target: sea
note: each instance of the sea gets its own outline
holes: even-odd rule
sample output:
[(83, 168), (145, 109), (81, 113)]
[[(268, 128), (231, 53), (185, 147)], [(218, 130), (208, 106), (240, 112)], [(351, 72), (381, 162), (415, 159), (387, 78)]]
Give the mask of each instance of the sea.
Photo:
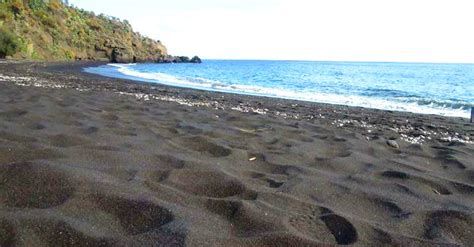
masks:
[(331, 62), (297, 61), (217, 60), (204, 60), (202, 64), (110, 64), (97, 67), (85, 68), (86, 72), (112, 77), (166, 85), (212, 91), (307, 101), (377, 109), (456, 117), (469, 118), (471, 109), (474, 105), (474, 64), (395, 63), (377, 62)]

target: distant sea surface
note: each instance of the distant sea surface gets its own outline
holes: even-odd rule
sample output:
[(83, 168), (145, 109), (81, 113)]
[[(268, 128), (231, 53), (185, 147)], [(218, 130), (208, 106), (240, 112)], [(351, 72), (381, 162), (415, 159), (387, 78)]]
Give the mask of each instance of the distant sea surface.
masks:
[(474, 64), (448, 64), (337, 62), (275, 61), (256, 61), (206, 60), (201, 64), (111, 64), (98, 67), (87, 68), (86, 72), (98, 74), (105, 76), (204, 90), (290, 99), (379, 109), (470, 118), (470, 108), (474, 106)]

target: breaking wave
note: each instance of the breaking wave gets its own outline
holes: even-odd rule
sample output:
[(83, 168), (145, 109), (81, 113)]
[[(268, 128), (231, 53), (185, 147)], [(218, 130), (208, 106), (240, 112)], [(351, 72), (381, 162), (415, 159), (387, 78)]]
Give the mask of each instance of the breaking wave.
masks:
[(107, 76), (161, 84), (172, 86), (189, 88), (212, 91), (279, 98), (305, 101), (334, 104), (360, 107), (394, 111), (400, 111), (424, 114), (431, 114), (454, 117), (459, 117), (468, 118), (470, 115), (470, 107), (473, 105), (468, 102), (464, 102), (445, 100), (440, 100), (417, 97), (413, 95), (400, 95), (390, 98), (386, 97), (387, 90), (379, 90), (384, 93), (379, 93), (375, 90), (361, 95), (342, 93), (331, 93), (318, 91), (318, 87), (300, 87), (286, 88), (275, 85), (275, 80), (267, 86), (233, 83), (199, 77), (185, 76), (178, 76), (160, 72), (154, 72), (149, 69), (145, 71), (137, 69), (135, 64), (108, 64), (110, 65), (86, 69), (87, 72)]

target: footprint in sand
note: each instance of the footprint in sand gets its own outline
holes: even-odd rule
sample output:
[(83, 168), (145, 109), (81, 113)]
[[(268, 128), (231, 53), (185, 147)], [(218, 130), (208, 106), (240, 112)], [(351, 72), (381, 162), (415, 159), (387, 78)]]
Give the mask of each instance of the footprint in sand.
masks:
[(289, 223), (296, 229), (314, 239), (328, 243), (336, 243), (340, 245), (347, 245), (354, 244), (358, 239), (358, 233), (354, 226), (345, 218), (334, 213), (330, 210), (326, 208), (314, 208), (310, 214), (298, 215), (290, 218)]
[[(447, 187), (437, 182), (424, 178), (417, 176), (413, 176), (401, 171), (388, 170), (381, 173), (380, 174), (381, 176), (386, 178), (402, 180), (407, 182), (412, 181), (420, 184), (431, 189), (433, 193), (440, 195), (451, 195), (452, 193)], [(460, 186), (458, 187), (461, 189), (465, 189), (468, 187)]]
[(118, 197), (99, 194), (92, 196), (93, 201), (98, 205), (100, 209), (115, 216), (119, 221), (125, 231), (130, 235), (135, 235), (145, 233), (161, 227), (173, 221), (174, 217), (173, 213), (167, 209), (154, 203), (142, 200), (134, 200)]
[(259, 153), (250, 152), (248, 155), (249, 166), (253, 171), (261, 173), (288, 177), (294, 174), (300, 174), (305, 172), (302, 169), (296, 166), (290, 165), (282, 165), (274, 163), (268, 161), (265, 154)]
[(398, 171), (388, 170), (383, 172), (382, 171), (381, 176), (384, 177), (388, 178), (403, 179), (409, 179), (410, 176), (407, 173)]
[(317, 149), (315, 151), (316, 161), (327, 161), (332, 160), (338, 158), (345, 158), (351, 156), (352, 153), (349, 148), (347, 148), (345, 144), (341, 144), (338, 143), (331, 145), (319, 145)]
[(323, 209), (322, 212), (324, 214), (319, 217), (326, 225), (336, 240), (337, 244), (342, 245), (347, 245), (352, 244), (356, 242), (358, 237), (357, 232), (354, 226), (345, 218), (333, 213), (330, 209)]
[(279, 187), (283, 186), (284, 182), (279, 182), (272, 179), (267, 178), (266, 180), (268, 183), (269, 187), (274, 188), (281, 188)]
[(256, 180), (261, 181), (269, 187), (275, 189), (277, 189), (281, 187), (285, 184), (286, 180), (286, 176), (283, 176), (285, 177), (280, 179), (272, 178), (279, 175), (274, 175), (261, 173), (252, 171), (245, 171), (241, 173), (244, 177), (248, 177)]
[(179, 123), (178, 123), (175, 128), (177, 132), (181, 134), (198, 135), (203, 133), (203, 130), (190, 125), (186, 125)]
[(179, 142), (180, 143), (182, 147), (191, 149), (195, 151), (200, 152), (203, 154), (206, 154), (217, 158), (229, 156), (232, 152), (231, 150), (223, 146), (214, 143), (201, 136), (197, 136), (193, 137), (188, 137), (180, 139)]
[(439, 211), (434, 211), (428, 214), (425, 221), (426, 230), (424, 235), (427, 239), (446, 243), (450, 243), (458, 245), (468, 246), (472, 246), (474, 242), (474, 221), (472, 214), (468, 214), (463, 212), (450, 210), (443, 210)]
[(160, 154), (155, 156), (157, 161), (159, 164), (160, 168), (164, 168), (181, 169), (185, 167), (186, 163), (186, 161), (180, 159), (174, 156), (170, 155), (162, 155)]
[(280, 230), (280, 226), (269, 221), (262, 217), (263, 211), (252, 205), (246, 202), (229, 200), (209, 199), (206, 204), (206, 208), (211, 212), (220, 216), (226, 220), (232, 225), (233, 232), (234, 236), (247, 238), (266, 234)]
[(450, 182), (451, 185), (459, 192), (467, 195), (474, 196), (474, 186), (463, 183), (457, 182)]
[(455, 168), (459, 169), (464, 170), (468, 167), (456, 158), (455, 157), (454, 155), (460, 152), (451, 148), (446, 147), (434, 146), (430, 147), (436, 150), (436, 159), (440, 161), (441, 161), (443, 168), (447, 169), (450, 168)]

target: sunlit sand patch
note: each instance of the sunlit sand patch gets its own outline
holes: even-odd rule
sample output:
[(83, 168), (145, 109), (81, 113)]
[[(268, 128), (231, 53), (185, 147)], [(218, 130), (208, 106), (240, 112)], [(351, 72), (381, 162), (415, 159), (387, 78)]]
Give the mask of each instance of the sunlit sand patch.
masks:
[(43, 80), (33, 77), (8, 76), (0, 74), (0, 81), (12, 82), (13, 83), (18, 86), (30, 87), (49, 88), (58, 89), (71, 88), (82, 92), (83, 91), (89, 91), (90, 89), (78, 86), (74, 87), (58, 82), (54, 82), (45, 80)]
[[(419, 129), (415, 129), (408, 121), (405, 125), (401, 125), (394, 128), (389, 128), (389, 130), (393, 131), (400, 135), (400, 139), (408, 143), (421, 145), (426, 142), (432, 140), (436, 139), (445, 142), (458, 142), (468, 144), (473, 144), (474, 142), (470, 137), (466, 135), (462, 135), (456, 132), (452, 133), (448, 131), (439, 131)], [(338, 128), (353, 127), (365, 129), (367, 130), (367, 133), (371, 133), (380, 126), (373, 125), (361, 120), (347, 119), (336, 119), (330, 123)], [(411, 133), (415, 131), (420, 132), (419, 134), (415, 135)], [(367, 138), (369, 141), (370, 139), (368, 136)]]
[(232, 110), (247, 113), (256, 113), (262, 115), (263, 115), (267, 114), (268, 110), (268, 109), (253, 108), (253, 107), (243, 105), (243, 104), (238, 105), (240, 106), (236, 106), (231, 108)]

